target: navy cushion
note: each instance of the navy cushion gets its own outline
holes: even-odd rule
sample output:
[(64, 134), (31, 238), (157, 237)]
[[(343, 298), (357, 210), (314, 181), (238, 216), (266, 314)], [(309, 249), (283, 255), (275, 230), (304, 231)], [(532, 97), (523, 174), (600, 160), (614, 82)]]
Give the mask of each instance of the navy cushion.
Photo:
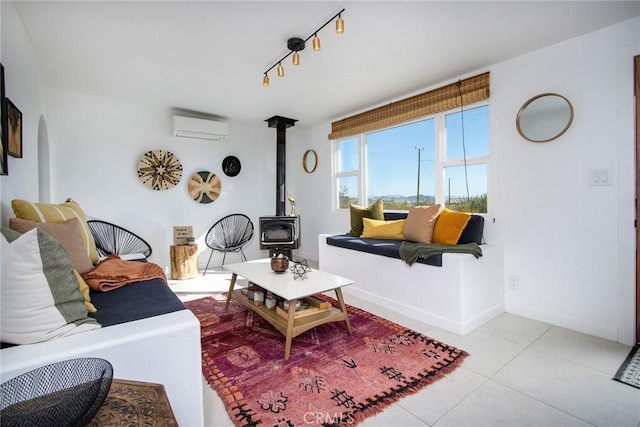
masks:
[(162, 279), (152, 279), (126, 285), (107, 292), (98, 292), (91, 290), (90, 295), (91, 301), (98, 310), (94, 313), (89, 313), (104, 327), (160, 315), (185, 309), (182, 302)]
[(470, 219), (457, 242), (458, 244), (475, 243), (479, 244), (483, 244), (483, 239), (484, 217), (477, 215), (472, 215)]
[(386, 211), (385, 210), (384, 215), (385, 220), (389, 221), (394, 220), (406, 219), (408, 215), (407, 211), (401, 212), (403, 211)]
[[(402, 242), (401, 240), (381, 239), (363, 239), (351, 236), (346, 235), (336, 235), (328, 236), (326, 240), (328, 245), (330, 245), (364, 252), (393, 258), (400, 259), (399, 249)], [(442, 256), (438, 254), (425, 259), (420, 257), (417, 262), (434, 266), (442, 266)]]

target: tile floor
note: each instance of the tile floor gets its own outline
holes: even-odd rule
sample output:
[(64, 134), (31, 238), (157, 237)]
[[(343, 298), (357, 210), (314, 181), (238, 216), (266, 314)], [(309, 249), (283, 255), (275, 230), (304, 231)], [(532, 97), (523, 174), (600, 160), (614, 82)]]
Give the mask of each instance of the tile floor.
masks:
[[(640, 427), (640, 390), (613, 380), (613, 376), (630, 351), (628, 346), (514, 315), (505, 313), (465, 336), (460, 336), (408, 318), (397, 313), (345, 294), (346, 303), (362, 308), (437, 339), (465, 350), (471, 354), (460, 367), (448, 376), (416, 393), (397, 402), (378, 415), (367, 419), (361, 426), (475, 426), (627, 426)], [(228, 289), (230, 275), (222, 272), (208, 272), (206, 276), (183, 281), (170, 281), (170, 287), (184, 300), (199, 298)], [(203, 380), (205, 425), (209, 427), (233, 427), (218, 396)]]

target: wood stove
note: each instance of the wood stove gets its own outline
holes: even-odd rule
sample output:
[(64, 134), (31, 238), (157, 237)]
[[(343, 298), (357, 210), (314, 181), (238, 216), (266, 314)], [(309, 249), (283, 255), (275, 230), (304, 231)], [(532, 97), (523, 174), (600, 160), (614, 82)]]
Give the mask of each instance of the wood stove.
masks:
[(260, 240), (260, 249), (269, 249), (269, 256), (283, 254), (291, 259), (292, 255), (292, 250), (299, 248), (300, 226), (299, 216), (264, 216), (259, 218)]
[(286, 152), (286, 129), (295, 125), (296, 120), (278, 116), (274, 116), (266, 120), (269, 127), (276, 128), (277, 134), (276, 159), (276, 208), (274, 216), (263, 216), (259, 218), (260, 245), (260, 249), (268, 249), (270, 258), (274, 255), (282, 254), (292, 259), (292, 250), (299, 248), (300, 238), (300, 216), (287, 216), (285, 213), (286, 178), (285, 180)]

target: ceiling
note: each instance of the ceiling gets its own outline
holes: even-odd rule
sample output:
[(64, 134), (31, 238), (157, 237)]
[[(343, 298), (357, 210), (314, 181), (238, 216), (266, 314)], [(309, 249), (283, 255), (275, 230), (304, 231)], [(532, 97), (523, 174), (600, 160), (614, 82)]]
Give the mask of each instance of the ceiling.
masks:
[[(377, 1), (110, 1), (17, 1), (16, 8), (40, 59), (47, 84), (54, 88), (99, 95), (121, 97), (243, 122), (260, 122), (276, 114), (300, 120), (299, 127), (336, 119), (440, 83), (447, 82), (515, 56), (640, 15), (640, 2), (592, 1), (501, 1), (497, 2)], [(345, 33), (338, 35), (332, 22), (319, 33), (323, 49), (315, 53), (309, 45), (302, 53), (299, 67), (291, 65), (291, 56), (284, 61), (285, 77), (278, 78), (274, 69), (270, 73), (270, 87), (262, 87), (263, 73), (287, 53), (286, 40), (294, 36), (306, 38), (343, 8)]]

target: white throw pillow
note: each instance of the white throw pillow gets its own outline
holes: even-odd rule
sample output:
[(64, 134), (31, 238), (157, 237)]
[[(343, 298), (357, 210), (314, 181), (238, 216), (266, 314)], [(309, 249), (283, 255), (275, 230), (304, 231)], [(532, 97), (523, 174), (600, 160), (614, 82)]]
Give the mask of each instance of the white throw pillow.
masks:
[(4, 235), (0, 238), (2, 259), (0, 290), (0, 338), (2, 342), (14, 344), (29, 344), (67, 336), (101, 327), (94, 318), (89, 317), (70, 259), (62, 244), (38, 228), (34, 228), (10, 243), (6, 239)]

